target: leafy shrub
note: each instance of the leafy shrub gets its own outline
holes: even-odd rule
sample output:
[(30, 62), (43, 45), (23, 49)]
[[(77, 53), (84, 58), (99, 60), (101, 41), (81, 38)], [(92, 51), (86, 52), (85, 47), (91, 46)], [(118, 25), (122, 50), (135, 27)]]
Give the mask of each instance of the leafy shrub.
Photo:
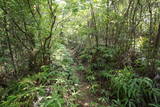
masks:
[[(89, 64), (88, 69), (86, 72), (87, 77), (86, 78), (91, 84), (91, 92), (96, 93), (100, 93), (101, 97), (100, 96), (99, 100), (104, 101), (102, 102), (111, 100), (112, 103), (111, 106), (116, 107), (157, 107), (160, 102), (159, 97), (160, 99), (160, 89), (156, 88), (154, 83), (150, 78), (146, 77), (141, 77), (139, 76), (140, 72), (144, 72), (147, 66), (147, 62), (145, 58), (137, 58), (134, 63), (135, 67), (134, 69), (131, 65), (130, 67), (126, 67), (123, 69), (119, 69), (122, 67), (117, 67), (116, 61), (117, 61), (117, 55), (120, 51), (117, 49), (108, 48), (101, 46), (99, 48), (95, 49), (85, 50), (82, 55), (81, 58), (87, 59)], [(158, 60), (156, 64), (159, 64)], [(137, 72), (134, 71), (138, 70), (137, 71)]]
[(116, 64), (115, 63), (115, 56), (118, 52), (118, 49), (108, 48), (104, 46), (100, 46), (97, 48), (87, 49), (83, 51), (82, 52), (80, 56), (80, 58), (82, 61), (82, 63), (86, 64), (86, 63), (90, 64), (91, 69), (95, 71), (96, 70), (101, 70), (114, 68)]
[(160, 101), (159, 102), (160, 94), (160, 89), (154, 87), (154, 84), (152, 80), (146, 77), (141, 77), (137, 78), (137, 76), (133, 73), (132, 69), (125, 68), (124, 70), (119, 70), (107, 72), (102, 75), (104, 76), (110, 80), (110, 83), (108, 87), (110, 87), (112, 93), (110, 97), (111, 97), (113, 102), (116, 107), (148, 107), (150, 103), (154, 104), (158, 104)]
[[(57, 47), (55, 51), (55, 58), (56, 64), (46, 65), (42, 66), (41, 68), (41, 72), (25, 77), (18, 81), (12, 83), (8, 88), (4, 90), (0, 90), (0, 93), (2, 93), (2, 98), (0, 101), (0, 107), (33, 107), (35, 103), (36, 104), (40, 107), (65, 107), (63, 106), (70, 107), (75, 107), (74, 103), (76, 95), (77, 87), (75, 87), (75, 83), (79, 81), (77, 79), (73, 74), (74, 69), (71, 65), (74, 63), (72, 58), (63, 45), (60, 45), (60, 47)], [(64, 98), (64, 96), (66, 96), (69, 98)], [(81, 65), (80, 69), (83, 69)], [(70, 78), (68, 78), (68, 75), (70, 75)], [(40, 101), (38, 100), (41, 99)]]

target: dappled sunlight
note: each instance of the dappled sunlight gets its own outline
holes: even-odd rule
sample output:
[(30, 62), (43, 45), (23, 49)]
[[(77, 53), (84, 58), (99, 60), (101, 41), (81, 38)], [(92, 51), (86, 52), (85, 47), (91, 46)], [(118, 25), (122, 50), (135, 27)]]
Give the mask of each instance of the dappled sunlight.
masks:
[(0, 5), (0, 107), (160, 107), (160, 25), (159, 21), (160, 15), (160, 0), (1, 0)]
[(135, 46), (138, 51), (140, 51), (143, 47), (146, 42), (147, 40), (148, 42), (148, 38), (140, 36), (139, 38), (136, 38), (135, 42), (136, 40), (136, 42)]

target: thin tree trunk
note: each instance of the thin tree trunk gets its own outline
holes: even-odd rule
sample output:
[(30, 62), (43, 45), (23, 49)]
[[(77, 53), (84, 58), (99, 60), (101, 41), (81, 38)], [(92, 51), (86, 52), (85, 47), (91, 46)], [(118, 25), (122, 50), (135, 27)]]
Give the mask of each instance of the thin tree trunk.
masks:
[[(8, 13), (4, 12), (4, 22), (5, 34), (7, 38), (7, 42), (8, 46), (11, 59), (13, 67), (15, 72), (17, 72), (16, 65), (15, 64), (14, 57), (11, 45), (11, 43), (8, 32), (7, 25), (7, 17), (6, 19), (7, 14)], [(4, 4), (5, 7), (3, 8), (6, 8), (6, 3), (5, 1)]]
[(99, 45), (99, 41), (98, 34), (97, 31), (98, 33), (97, 28), (95, 15), (93, 8), (93, 6), (90, 0), (91, 13), (93, 23), (94, 27), (94, 34), (96, 41), (96, 45), (98, 48)]
[(153, 50), (153, 55), (152, 53), (153, 57), (152, 68), (153, 69), (151, 70), (156, 72), (157, 70), (156, 71), (156, 66), (155, 62), (156, 64), (156, 59), (158, 55), (158, 53), (159, 47), (158, 47), (160, 43), (160, 22), (159, 24), (158, 31), (157, 36), (156, 36), (154, 45)]

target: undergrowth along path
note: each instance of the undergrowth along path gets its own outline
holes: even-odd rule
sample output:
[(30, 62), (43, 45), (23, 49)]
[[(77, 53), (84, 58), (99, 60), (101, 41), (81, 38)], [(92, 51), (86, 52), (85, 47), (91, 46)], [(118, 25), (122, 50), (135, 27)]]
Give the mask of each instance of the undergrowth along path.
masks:
[[(90, 88), (91, 90), (91, 84), (88, 82), (87, 81), (86, 77), (84, 73), (87, 69), (88, 68), (84, 67), (84, 70), (79, 70), (77, 69), (76, 72), (75, 71), (73, 75), (75, 75), (78, 79), (79, 81), (78, 88), (79, 86), (78, 91), (78, 95), (79, 97), (77, 99), (77, 103), (80, 105), (77, 107), (108, 107), (106, 106), (101, 105), (103, 104), (97, 103), (98, 96), (97, 98), (97, 96), (92, 94)], [(74, 57), (74, 53), (76, 53), (71, 50), (69, 50), (69, 52), (71, 55), (71, 57), (75, 59), (75, 64), (73, 66), (76, 68), (78, 68), (81, 66), (82, 66), (82, 65), (79, 60), (78, 60)]]
[[(75, 95), (77, 96), (75, 100), (75, 104), (78, 105), (75, 107), (106, 107), (108, 106), (103, 106), (103, 104), (97, 103), (98, 96), (97, 98), (97, 96), (92, 94), (90, 88), (91, 90), (91, 84), (88, 82), (87, 81), (85, 74), (84, 74), (87, 69), (86, 67), (83, 67), (84, 69), (85, 70), (79, 69), (83, 66), (79, 60), (80, 59), (75, 58), (75, 50), (73, 50), (66, 48), (63, 44), (60, 49), (58, 46), (59, 49), (56, 52), (55, 50), (55, 55), (53, 55), (56, 60), (56, 62), (60, 62), (61, 63), (63, 62), (62, 68), (63, 66), (65, 70), (70, 72), (67, 72), (73, 77), (75, 78), (72, 78), (72, 81), (74, 81), (74, 83), (76, 90)], [(66, 68), (69, 68), (68, 71)], [(78, 82), (75, 81), (79, 80), (78, 81)], [(71, 72), (69, 71), (71, 70)], [(69, 63), (71, 64), (68, 64)]]
[(77, 78), (79, 78), (79, 82), (80, 80), (79, 84), (79, 88), (78, 93), (79, 93), (79, 97), (78, 98), (80, 99), (77, 99), (77, 103), (80, 104), (81, 107), (96, 107), (96, 104), (94, 103), (95, 101), (95, 96), (93, 96), (90, 92), (90, 84), (85, 81), (85, 77), (83, 73), (83, 72), (76, 71), (78, 72), (76, 72)]

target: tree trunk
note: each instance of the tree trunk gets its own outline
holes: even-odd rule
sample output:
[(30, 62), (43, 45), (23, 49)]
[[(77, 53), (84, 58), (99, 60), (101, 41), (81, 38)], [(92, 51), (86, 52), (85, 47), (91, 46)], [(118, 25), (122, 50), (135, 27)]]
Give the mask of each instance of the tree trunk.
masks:
[(159, 44), (160, 40), (160, 22), (159, 24), (158, 31), (157, 35), (155, 39), (153, 50), (152, 58), (153, 58), (151, 65), (151, 71), (153, 71), (156, 75), (157, 69), (156, 64), (156, 60), (158, 55), (158, 51), (159, 47), (158, 47), (160, 43)]
[(98, 33), (97, 29), (96, 20), (94, 12), (92, 2), (91, 4), (91, 0), (90, 2), (91, 12), (92, 20), (94, 27), (94, 33), (93, 33), (95, 37), (96, 41), (96, 45), (98, 48), (99, 45), (99, 40), (98, 35), (97, 31)]
[[(11, 43), (8, 32), (7, 24), (7, 20), (6, 16), (7, 18), (7, 14), (4, 10), (4, 24), (5, 34), (7, 38), (7, 42), (10, 55), (13, 67), (15, 72), (17, 72), (16, 65), (15, 64), (14, 57), (11, 45)], [(4, 1), (4, 5), (5, 7), (3, 8), (6, 8), (6, 3)]]

